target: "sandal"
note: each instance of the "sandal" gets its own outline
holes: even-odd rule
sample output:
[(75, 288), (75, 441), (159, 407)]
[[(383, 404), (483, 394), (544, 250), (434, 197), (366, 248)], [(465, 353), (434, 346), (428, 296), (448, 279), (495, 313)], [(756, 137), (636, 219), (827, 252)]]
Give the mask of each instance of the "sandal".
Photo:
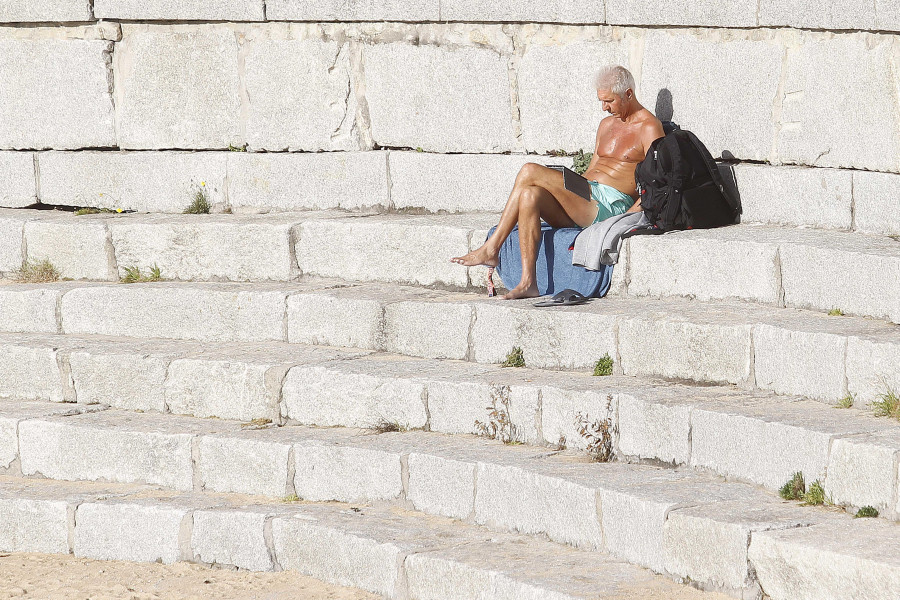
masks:
[(583, 304), (588, 302), (589, 298), (574, 290), (570, 289), (566, 289), (558, 293), (548, 300), (541, 301), (534, 304), (535, 307), (571, 306)]

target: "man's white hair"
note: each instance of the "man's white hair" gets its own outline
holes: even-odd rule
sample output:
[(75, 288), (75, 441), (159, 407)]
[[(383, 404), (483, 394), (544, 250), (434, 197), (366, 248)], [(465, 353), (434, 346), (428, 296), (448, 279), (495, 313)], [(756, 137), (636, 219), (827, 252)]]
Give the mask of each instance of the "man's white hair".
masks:
[(595, 75), (595, 87), (599, 90), (608, 90), (614, 94), (622, 97), (629, 88), (634, 91), (635, 85), (634, 78), (628, 69), (617, 65), (609, 65), (601, 68)]

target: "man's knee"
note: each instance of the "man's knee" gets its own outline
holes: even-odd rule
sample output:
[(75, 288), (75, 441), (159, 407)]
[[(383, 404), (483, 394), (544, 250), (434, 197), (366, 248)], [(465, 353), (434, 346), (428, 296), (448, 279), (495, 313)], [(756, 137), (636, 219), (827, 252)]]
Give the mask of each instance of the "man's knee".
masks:
[(517, 177), (516, 182), (521, 185), (530, 185), (531, 182), (536, 180), (540, 172), (544, 167), (535, 163), (527, 163), (522, 166)]
[(539, 209), (540, 205), (540, 201), (543, 190), (537, 186), (527, 186), (523, 188), (519, 197), (519, 210), (523, 212), (531, 212)]

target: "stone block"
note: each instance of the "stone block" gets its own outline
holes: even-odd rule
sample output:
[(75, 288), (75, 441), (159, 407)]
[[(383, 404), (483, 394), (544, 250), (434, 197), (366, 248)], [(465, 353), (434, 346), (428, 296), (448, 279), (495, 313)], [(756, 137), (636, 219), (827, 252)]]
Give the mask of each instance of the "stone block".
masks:
[(24, 498), (0, 498), (0, 548), (4, 552), (27, 552), (69, 554), (69, 537), (68, 503), (64, 500)]
[[(566, 447), (584, 450), (601, 440), (592, 434), (582, 435), (578, 430), (585, 424), (591, 432), (590, 426), (594, 424), (605, 424), (609, 429), (612, 436), (616, 425), (616, 415), (617, 397), (602, 390), (571, 390), (545, 385), (541, 390), (541, 421), (544, 440), (550, 444), (557, 444), (561, 439), (565, 440)], [(612, 443), (614, 447), (616, 441), (613, 436)]]
[(473, 311), (471, 304), (464, 301), (455, 302), (405, 301), (388, 304), (384, 309), (384, 349), (395, 353), (432, 358), (466, 359), (469, 355), (469, 332), (472, 325)]
[(900, 362), (900, 345), (890, 340), (881, 340), (864, 337), (851, 336), (848, 341), (846, 371), (848, 392), (855, 395), (856, 405), (861, 407), (869, 405), (883, 394), (892, 390), (900, 394), (900, 373), (896, 367)]
[(333, 291), (325, 290), (320, 292), (314, 292), (289, 296), (287, 301), (288, 323), (288, 342), (295, 343), (373, 349), (383, 348), (383, 325), (384, 303), (382, 299), (359, 296), (349, 297)]
[(300, 0), (266, 0), (267, 19), (273, 21), (440, 21), (439, 0), (415, 0), (401, 4), (387, 3), (376, 0), (353, 0), (345, 1), (333, 0), (311, 3)]
[(387, 206), (389, 197), (386, 152), (276, 153), (252, 153), (231, 153), (228, 157), (228, 194), (229, 204), (235, 212), (258, 210), (285, 210), (380, 207)]
[[(714, 39), (702, 33), (683, 30), (657, 30), (648, 32), (645, 38), (645, 50), (640, 89), (641, 97), (648, 107), (655, 100), (663, 118), (672, 112), (671, 120), (696, 133), (716, 158), (727, 152), (740, 159), (765, 160), (770, 156), (775, 126), (772, 120), (772, 110), (778, 89), (778, 78), (772, 75), (781, 72), (783, 46), (775, 41), (743, 39), (742, 35), (729, 39)], [(729, 66), (738, 63), (743, 66), (738, 71)]]
[(409, 470), (408, 497), (416, 510), (431, 514), (436, 514), (458, 519), (466, 519), (474, 510), (476, 464), (472, 462), (415, 452), (411, 452), (408, 458)]
[(441, 285), (465, 288), (469, 285), (468, 269), (450, 262), (450, 258), (468, 253), (471, 228), (447, 218), (399, 217), (393, 216), (350, 218), (306, 221), (299, 226), (295, 250), (299, 267), (304, 274), (361, 281), (382, 281), (423, 285)]
[(598, 510), (595, 490), (561, 477), (545, 475), (518, 466), (487, 463), (479, 463), (476, 477), (475, 518), (477, 523), (532, 534), (544, 533), (554, 541), (592, 550), (604, 548), (603, 532), (597, 517)]
[(0, 77), (7, 82), (0, 91), (0, 147), (14, 149), (75, 149), (89, 147), (107, 147), (116, 145), (110, 64), (113, 43), (101, 40), (46, 39), (0, 39)]
[[(366, 93), (373, 139), (379, 146), (421, 148), (428, 151), (500, 153), (513, 150), (517, 142), (513, 128), (507, 58), (492, 49), (467, 46), (447, 47), (393, 43), (366, 46), (363, 53), (365, 61)], [(396, 69), (397, 64), (404, 64), (404, 69)]]
[(155, 0), (148, 2), (137, 0), (94, 0), (93, 11), (97, 19), (134, 20), (188, 21), (192, 20), (205, 21), (265, 21), (264, 0), (190, 0), (186, 2), (179, 0)]
[(86, 151), (73, 153), (63, 152), (47, 152), (38, 154), (42, 201), (47, 204), (129, 210), (144, 212), (182, 213), (193, 200), (196, 193), (202, 189), (211, 205), (225, 205), (226, 157), (224, 153)]
[(28, 206), (38, 202), (34, 166), (34, 157), (32, 153), (22, 152), (0, 152), (0, 176), (4, 180), (4, 185), (0, 192), (0, 207), (9, 208), (18, 208)]
[(737, 384), (749, 378), (751, 365), (751, 326), (747, 324), (735, 324), (707, 319), (704, 323), (682, 321), (669, 315), (661, 316), (649, 315), (639, 319), (632, 318), (621, 320), (619, 326), (619, 351), (623, 370), (625, 375), (652, 375), (675, 378)]
[(825, 490), (837, 504), (843, 504), (855, 507), (871, 506), (877, 509), (882, 516), (889, 517), (895, 514), (896, 507), (894, 501), (898, 484), (897, 466), (900, 455), (900, 436), (894, 430), (835, 439), (831, 446)]
[(757, 533), (753, 535), (748, 556), (761, 586), (772, 599), (795, 598), (825, 600), (841, 600), (849, 598), (863, 598), (884, 599), (893, 598), (900, 587), (900, 538), (895, 524), (879, 519), (837, 519), (833, 522), (801, 528)]
[(249, 435), (235, 436), (213, 436), (202, 436), (198, 443), (199, 455), (197, 462), (198, 478), (203, 489), (219, 492), (259, 495), (275, 498), (282, 498), (287, 495), (290, 445), (286, 443), (255, 438)]
[(321, 426), (372, 427), (384, 422), (397, 424), (403, 428), (423, 428), (428, 420), (424, 402), (425, 386), (424, 381), (412, 379), (412, 372), (405, 376), (382, 372), (389, 366), (383, 363), (338, 365), (295, 366), (289, 371), (283, 385), (282, 393), (284, 415), (291, 420), (305, 424)]
[(214, 563), (218, 565), (230, 565), (251, 571), (272, 571), (274, 567), (265, 539), (264, 530), (268, 515), (264, 512), (229, 510), (200, 510), (193, 513), (193, 528), (191, 538), (191, 548), (194, 556), (204, 563)]
[(605, 24), (605, 12), (603, 2), (585, 6), (583, 10), (572, 11), (571, 6), (560, 0), (552, 0), (548, 2), (541, 2), (537, 0), (528, 0), (520, 2), (505, 0), (498, 2), (491, 2), (487, 0), (443, 0), (440, 4), (441, 21), (498, 22), (582, 23)]
[(304, 500), (315, 501), (335, 500), (343, 502), (384, 500), (399, 498), (403, 490), (400, 457), (399, 453), (388, 452), (367, 448), (348, 446), (338, 446), (310, 443), (294, 445), (295, 469), (294, 484), (297, 495)]
[(847, 341), (846, 336), (806, 330), (800, 331), (762, 324), (756, 324), (753, 334), (755, 378), (757, 387), (774, 391), (780, 394), (795, 394), (825, 401), (835, 401), (846, 395), (845, 371), (846, 349)]
[[(627, 44), (606, 30), (594, 33), (600, 39), (586, 40), (573, 40), (563, 45), (551, 37), (544, 43), (528, 44), (518, 66), (518, 100), (522, 130), (522, 138), (526, 151), (544, 153), (561, 150), (572, 152), (579, 150), (594, 151), (597, 130), (600, 120), (606, 116), (597, 100), (594, 77), (599, 67), (608, 64), (620, 64), (629, 68), (634, 68), (629, 59)], [(546, 163), (555, 164), (548, 159)]]
[(787, 0), (761, 0), (759, 7), (759, 27), (788, 27), (808, 29), (843, 30), (869, 30), (876, 29), (876, 9), (875, 2), (846, 4), (835, 0), (813, 0), (799, 6)]
[(106, 219), (95, 219), (75, 216), (63, 219), (27, 221), (24, 228), (24, 234), (29, 260), (36, 261), (49, 260), (59, 271), (62, 277), (77, 279), (112, 280), (118, 279), (115, 269), (115, 265), (108, 239)]
[(248, 107), (246, 130), (248, 144), (254, 149), (281, 151), (361, 150), (356, 113), (356, 96), (351, 86), (350, 44), (315, 39), (295, 40), (252, 39), (245, 43), (246, 87), (251, 101)]
[(489, 212), (501, 212), (511, 191), (517, 175), (522, 166), (530, 162), (567, 166), (571, 167), (572, 159), (567, 157), (540, 157), (525, 155), (445, 154), (394, 151), (389, 154), (391, 182), (391, 199), (394, 207), (400, 209), (423, 209), (429, 212), (442, 212), (459, 213), (480, 211)]
[(75, 22), (92, 20), (90, 0), (1, 0), (0, 5), (0, 23), (7, 23), (28, 22), (32, 23), (45, 22)]
[(183, 559), (180, 547), (181, 534), (186, 519), (190, 513), (188, 509), (151, 503), (114, 502), (110, 503), (83, 503), (76, 510), (76, 525), (74, 535), (74, 555), (81, 557), (103, 560), (127, 560), (141, 562), (161, 562), (168, 565)]
[(168, 433), (132, 430), (79, 421), (72, 416), (62, 420), (29, 420), (19, 424), (20, 452), (23, 475), (39, 475), (52, 479), (127, 482), (143, 482), (162, 485), (181, 490), (192, 490), (191, 435), (182, 433)]
[(248, 421), (267, 418), (273, 420), (278, 418), (281, 377), (285, 369), (276, 369), (270, 364), (258, 364), (236, 360), (180, 359), (172, 362), (169, 366), (165, 387), (166, 404), (172, 413), (204, 418), (210, 417)]
[(15, 332), (57, 333), (59, 327), (57, 321), (57, 305), (61, 295), (59, 290), (51, 288), (31, 287), (21, 288), (13, 287), (0, 288), (0, 331)]
[(777, 264), (777, 246), (763, 241), (756, 241), (743, 230), (725, 229), (719, 230), (686, 231), (663, 236), (645, 236), (631, 240), (629, 251), (630, 280), (627, 293), (637, 296), (690, 296), (699, 300), (739, 298), (766, 303), (777, 303), (780, 297)]
[(120, 147), (124, 149), (225, 149), (230, 145), (241, 146), (244, 142), (240, 124), (241, 109), (238, 56), (239, 46), (235, 31), (227, 25), (174, 25), (168, 26), (124, 25), (122, 41), (116, 47), (116, 106)]
[[(616, 357), (615, 324), (617, 319), (614, 315), (595, 312), (584, 306), (554, 311), (531, 310), (531, 301), (505, 302), (502, 306), (495, 302), (480, 302), (476, 304), (476, 316), (472, 333), (474, 360), (483, 363), (502, 363), (514, 347), (521, 347), (527, 367), (558, 369), (578, 369), (593, 368), (595, 362), (606, 354)], [(591, 336), (581, 336), (573, 333), (590, 330)]]
[(282, 341), (286, 292), (265, 289), (254, 291), (244, 288), (209, 286), (186, 286), (165, 283), (134, 286), (102, 286), (74, 289), (64, 295), (60, 306), (64, 332), (71, 334), (92, 334), (135, 337), (150, 337), (174, 339), (193, 339), (201, 341)]
[[(809, 226), (819, 228), (850, 229), (852, 196), (855, 192), (854, 173), (842, 170), (743, 164), (734, 165), (734, 172), (743, 210), (741, 221), (791, 226)], [(860, 206), (857, 201), (856, 209), (858, 222)]]
[(893, 0), (876, 0), (876, 22), (875, 29), (882, 31), (900, 31), (900, 6)]
[(85, 350), (70, 352), (68, 360), (78, 402), (86, 404), (104, 404), (117, 408), (132, 410), (166, 412), (164, 388), (167, 370), (170, 360), (166, 357), (140, 353), (110, 353)]
[[(510, 435), (516, 440), (525, 441), (525, 437), (520, 434), (520, 429), (528, 430), (529, 418), (524, 416), (514, 421), (512, 415), (512, 403), (515, 399), (510, 386), (501, 384), (490, 384), (485, 381), (477, 379), (472, 381), (465, 377), (452, 381), (428, 381), (428, 402), (431, 430), (446, 433), (482, 433), (478, 422), (488, 425), (492, 422), (499, 424), (496, 418), (491, 419), (490, 410), (494, 407), (505, 414), (510, 423), (509, 428), (502, 431), (503, 435)], [(531, 411), (520, 411), (531, 413), (530, 420), (533, 424), (537, 411), (537, 402), (533, 402)], [(537, 388), (534, 388), (533, 395), (537, 400)]]
[(691, 446), (691, 405), (675, 402), (657, 401), (627, 393), (617, 394), (618, 417), (618, 449), (623, 455), (645, 459), (657, 460), (678, 465), (685, 464), (689, 461)]
[(853, 171), (853, 195), (855, 211), (855, 228), (860, 231), (868, 233), (891, 235), (900, 235), (900, 216), (895, 211), (896, 199), (896, 191), (900, 185), (900, 175), (891, 173), (877, 173), (861, 171)]
[(62, 402), (65, 396), (63, 380), (57, 360), (58, 351), (53, 348), (43, 348), (11, 343), (0, 344), (0, 398), (20, 400), (34, 400)]
[(654, 4), (643, 2), (629, 2), (625, 0), (608, 0), (606, 22), (612, 25), (694, 26), (742, 28), (753, 28), (757, 26), (756, 8), (739, 0), (727, 0), (723, 2), (685, 2), (681, 0), (667, 0)]
[(24, 237), (24, 225), (25, 221), (15, 215), (5, 210), (3, 214), (10, 216), (7, 218), (0, 217), (0, 273), (11, 273), (19, 269), (22, 265), (24, 257), (23, 251)]
[[(782, 279), (785, 305), (826, 311), (837, 308), (849, 313), (885, 319), (900, 324), (900, 299), (893, 284), (900, 276), (900, 245), (893, 240), (848, 234), (834, 234), (829, 236), (823, 235), (813, 243), (785, 243), (780, 248)], [(838, 280), (822, 265), (853, 265)]]
[(18, 425), (19, 419), (15, 417), (8, 418), (4, 417), (0, 417), (0, 469), (9, 469), (12, 464), (18, 457)]
[[(783, 78), (785, 82), (781, 103), (781, 125), (777, 143), (777, 153), (780, 161), (826, 167), (846, 167), (895, 172), (899, 168), (900, 138), (898, 131), (895, 85), (890, 66), (893, 44), (892, 36), (872, 36), (868, 34), (847, 34), (836, 36), (806, 36), (801, 46), (788, 52)], [(848, 118), (844, 105), (842, 89), (853, 89), (863, 100), (855, 106), (852, 118)], [(832, 83), (837, 80), (844, 82), (840, 90)]]

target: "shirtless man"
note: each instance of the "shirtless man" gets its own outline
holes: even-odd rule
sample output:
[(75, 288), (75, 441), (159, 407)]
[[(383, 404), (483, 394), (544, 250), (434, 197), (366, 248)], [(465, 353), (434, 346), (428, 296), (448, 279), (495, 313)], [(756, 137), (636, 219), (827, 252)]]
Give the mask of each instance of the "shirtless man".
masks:
[(492, 267), (497, 265), (500, 247), (518, 223), (522, 264), (522, 277), (519, 284), (505, 295), (504, 300), (539, 296), (536, 281), (536, 258), (540, 240), (540, 224), (541, 218), (553, 227), (585, 227), (620, 213), (641, 211), (636, 189), (635, 172), (637, 164), (643, 160), (651, 143), (664, 135), (660, 121), (636, 100), (634, 79), (628, 70), (620, 66), (609, 66), (600, 70), (595, 81), (598, 99), (609, 116), (600, 122), (593, 157), (584, 177), (591, 181), (591, 202), (564, 188), (563, 175), (559, 171), (532, 163), (524, 165), (518, 175), (495, 232), (481, 247), (463, 256), (452, 258), (453, 262), (466, 266), (484, 265)]

